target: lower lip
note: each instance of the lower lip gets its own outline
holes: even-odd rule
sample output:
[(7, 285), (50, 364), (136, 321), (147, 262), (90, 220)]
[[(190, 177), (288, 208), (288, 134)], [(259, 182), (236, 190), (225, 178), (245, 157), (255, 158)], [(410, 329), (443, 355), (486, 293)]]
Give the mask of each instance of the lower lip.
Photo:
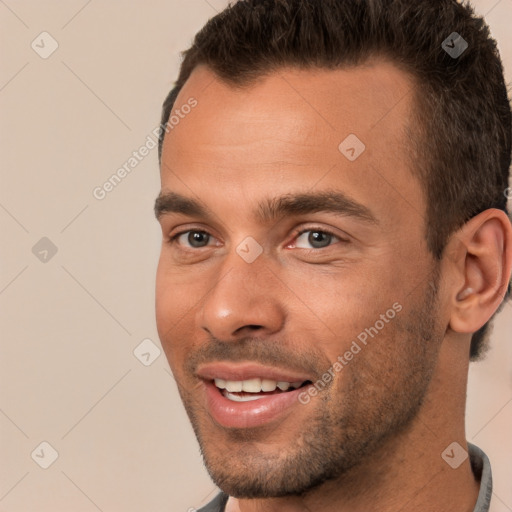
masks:
[(203, 382), (206, 389), (206, 397), (207, 407), (214, 421), (223, 427), (232, 428), (249, 428), (261, 426), (279, 419), (290, 413), (292, 408), (299, 405), (298, 395), (305, 390), (302, 388), (286, 392), (265, 396), (256, 400), (241, 402), (237, 402), (230, 400), (223, 395), (213, 382)]

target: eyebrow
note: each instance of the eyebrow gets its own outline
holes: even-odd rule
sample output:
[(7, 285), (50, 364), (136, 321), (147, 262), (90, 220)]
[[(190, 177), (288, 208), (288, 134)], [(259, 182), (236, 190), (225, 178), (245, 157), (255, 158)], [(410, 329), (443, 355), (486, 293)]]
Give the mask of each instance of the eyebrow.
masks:
[(154, 207), (154, 212), (157, 219), (159, 219), (164, 215), (168, 213), (178, 213), (190, 216), (209, 217), (207, 210), (199, 202), (195, 200), (174, 192), (162, 193), (162, 191), (156, 199)]
[[(373, 224), (378, 224), (378, 220), (370, 209), (339, 191), (321, 191), (323, 192), (287, 194), (276, 198), (270, 198), (259, 203), (254, 213), (254, 218), (263, 223), (268, 223), (287, 216), (295, 216), (320, 212), (332, 213), (344, 216), (352, 217), (358, 220)], [(207, 218), (212, 216), (207, 209), (199, 202), (193, 199), (174, 192), (160, 193), (155, 202), (154, 210), (157, 220), (167, 213), (177, 213), (192, 216)]]

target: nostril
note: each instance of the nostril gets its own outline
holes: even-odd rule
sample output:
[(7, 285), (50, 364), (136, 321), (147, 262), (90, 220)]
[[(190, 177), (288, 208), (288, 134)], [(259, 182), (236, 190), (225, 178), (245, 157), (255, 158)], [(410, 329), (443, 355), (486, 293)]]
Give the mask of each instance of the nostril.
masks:
[(248, 324), (238, 328), (236, 332), (239, 334), (243, 331), (246, 330), (255, 331), (259, 330), (263, 328), (263, 326), (254, 324)]

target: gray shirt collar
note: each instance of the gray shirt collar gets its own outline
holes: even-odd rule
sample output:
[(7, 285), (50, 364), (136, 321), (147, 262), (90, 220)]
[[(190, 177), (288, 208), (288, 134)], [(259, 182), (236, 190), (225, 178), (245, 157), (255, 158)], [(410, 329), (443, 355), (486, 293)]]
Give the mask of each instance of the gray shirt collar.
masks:
[(473, 512), (489, 512), (492, 492), (492, 476), (490, 462), (487, 456), (481, 449), (474, 445), (468, 443), (468, 447), (471, 466), (476, 479), (480, 481), (480, 489), (475, 507)]

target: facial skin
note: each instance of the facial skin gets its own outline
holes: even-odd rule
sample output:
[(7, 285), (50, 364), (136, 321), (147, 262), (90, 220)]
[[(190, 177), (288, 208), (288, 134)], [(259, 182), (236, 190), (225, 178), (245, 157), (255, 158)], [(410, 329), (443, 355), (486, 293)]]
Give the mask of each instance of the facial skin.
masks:
[[(408, 502), (408, 510), (422, 510), (438, 501), (436, 510), (472, 510), (478, 490), (467, 461), (454, 471), (439, 456), (453, 440), (464, 446), (464, 401), (470, 334), (476, 306), (460, 315), (455, 297), (467, 284), (464, 254), (475, 232), (500, 237), (505, 220), (495, 212), (452, 241), (447, 260), (437, 264), (426, 247), (424, 222), (426, 207), (421, 185), (411, 174), (410, 140), (406, 134), (414, 103), (412, 79), (387, 61), (375, 61), (347, 70), (280, 70), (247, 87), (235, 88), (224, 83), (205, 67), (197, 68), (178, 96), (176, 107), (196, 97), (198, 106), (166, 136), (162, 156), (162, 195), (173, 193), (198, 203), (194, 212), (175, 197), (163, 202), (160, 221), (164, 238), (157, 275), (156, 312), (159, 335), (212, 478), (231, 497), (227, 510), (370, 510), (378, 500), (380, 510), (396, 510)], [(213, 410), (209, 396), (230, 404), (212, 384), (213, 378), (252, 377), (259, 371), (315, 382), (348, 351), (364, 330), (374, 326), (395, 303), (401, 310), (361, 347), (324, 388), (305, 405), (295, 400), (270, 413), (258, 411), (259, 401), (246, 402), (236, 415)], [(336, 194), (345, 196), (344, 213), (290, 208), (275, 216), (267, 215), (279, 198), (308, 194)], [(348, 160), (337, 147), (350, 134), (356, 134), (367, 148), (354, 162)], [(250, 264), (242, 256), (249, 236), (258, 243), (263, 252)], [(471, 282), (478, 292), (492, 276), (479, 277), (478, 263)], [(495, 299), (474, 321), (480, 322), (498, 304)], [(510, 275), (509, 253), (501, 274)], [(458, 332), (451, 330), (450, 322), (457, 322)], [(501, 238), (510, 245), (509, 231)]]

